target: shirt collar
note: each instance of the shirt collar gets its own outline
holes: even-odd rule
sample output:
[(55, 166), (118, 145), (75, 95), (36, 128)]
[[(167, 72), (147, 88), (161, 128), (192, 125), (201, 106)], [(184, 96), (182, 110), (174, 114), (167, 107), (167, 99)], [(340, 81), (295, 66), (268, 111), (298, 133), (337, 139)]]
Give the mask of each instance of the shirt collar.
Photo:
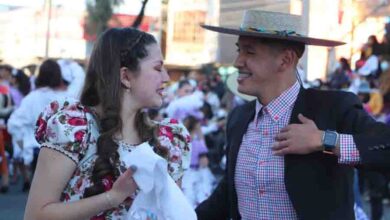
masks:
[(255, 122), (257, 122), (260, 109), (261, 110), (262, 110), (264, 114), (269, 114), (270, 116), (275, 122), (278, 121), (281, 117), (295, 102), (299, 93), (300, 88), (300, 84), (296, 81), (293, 86), (292, 86), (286, 90), (279, 96), (270, 102), (267, 106), (263, 106), (259, 101), (257, 98), (256, 103), (256, 107)]

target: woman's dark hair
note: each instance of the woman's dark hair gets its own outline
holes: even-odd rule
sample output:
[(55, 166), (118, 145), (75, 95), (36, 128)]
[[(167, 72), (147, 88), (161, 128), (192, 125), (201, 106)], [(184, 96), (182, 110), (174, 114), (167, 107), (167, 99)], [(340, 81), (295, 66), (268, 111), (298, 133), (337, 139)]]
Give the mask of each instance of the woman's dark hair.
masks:
[(342, 70), (345, 71), (351, 71), (351, 68), (349, 62), (346, 58), (343, 57), (339, 59), (339, 61), (341, 65)]
[(184, 79), (184, 80), (179, 81), (178, 85), (178, 89), (179, 89), (183, 88), (185, 85), (191, 85), (191, 83), (187, 80)]
[(16, 75), (12, 76), (15, 78), (17, 85), (17, 89), (25, 96), (29, 93), (31, 89), (30, 78), (21, 70), (17, 70), (17, 71)]
[(37, 88), (44, 87), (56, 88), (56, 87), (60, 86), (62, 82), (62, 78), (61, 71), (59, 64), (56, 61), (49, 59), (45, 61), (44, 61), (39, 68), (39, 72), (37, 78), (35, 82)]
[[(92, 176), (93, 186), (86, 189), (84, 196), (87, 197), (104, 192), (104, 187), (102, 181), (105, 177), (110, 176), (115, 179), (120, 175), (119, 166), (118, 143), (114, 141), (113, 136), (122, 129), (122, 121), (120, 117), (120, 108), (122, 101), (123, 90), (120, 79), (120, 68), (127, 67), (133, 74), (139, 74), (139, 60), (149, 55), (146, 46), (156, 43), (155, 38), (150, 34), (131, 28), (114, 28), (106, 31), (101, 35), (96, 43), (92, 52), (87, 70), (85, 82), (81, 97), (81, 104), (92, 107), (97, 106), (101, 107), (101, 115), (99, 115), (100, 135), (97, 141), (97, 153), (98, 157), (93, 168)], [(157, 130), (156, 125), (152, 124), (149, 119), (146, 112), (140, 111), (136, 113), (135, 126), (142, 142), (147, 141), (156, 147), (156, 152), (163, 156), (167, 156), (167, 149), (162, 147), (157, 140)]]
[(191, 115), (187, 116), (183, 121), (184, 126), (185, 126), (190, 133), (192, 133), (195, 129), (197, 124), (201, 123), (200, 122), (197, 118)]

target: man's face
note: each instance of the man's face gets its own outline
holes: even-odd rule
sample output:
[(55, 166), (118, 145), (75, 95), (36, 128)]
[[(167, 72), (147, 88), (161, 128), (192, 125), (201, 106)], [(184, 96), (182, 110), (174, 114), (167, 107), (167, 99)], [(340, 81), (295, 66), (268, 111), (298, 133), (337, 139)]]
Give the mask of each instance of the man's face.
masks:
[(238, 91), (242, 93), (254, 96), (260, 97), (261, 91), (273, 84), (277, 80), (278, 80), (275, 74), (278, 70), (281, 57), (278, 54), (276, 50), (272, 50), (271, 47), (261, 43), (258, 39), (249, 37), (239, 37), (237, 44), (237, 49), (238, 53), (234, 65), (239, 70), (238, 83)]

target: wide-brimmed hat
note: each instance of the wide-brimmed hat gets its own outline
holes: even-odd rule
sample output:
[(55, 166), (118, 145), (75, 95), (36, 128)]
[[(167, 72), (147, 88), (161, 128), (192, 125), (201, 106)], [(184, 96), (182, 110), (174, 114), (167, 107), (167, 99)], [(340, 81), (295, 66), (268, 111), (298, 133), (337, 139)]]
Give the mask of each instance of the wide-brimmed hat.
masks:
[(204, 28), (216, 32), (234, 35), (276, 39), (303, 43), (308, 45), (312, 45), (332, 47), (341, 45), (346, 43), (343, 42), (331, 40), (315, 38), (305, 36), (302, 26), (302, 17), (298, 15), (287, 14), (285, 13), (274, 12), (255, 10), (248, 10), (244, 12), (243, 20), (240, 27), (224, 27), (205, 25), (200, 25)]

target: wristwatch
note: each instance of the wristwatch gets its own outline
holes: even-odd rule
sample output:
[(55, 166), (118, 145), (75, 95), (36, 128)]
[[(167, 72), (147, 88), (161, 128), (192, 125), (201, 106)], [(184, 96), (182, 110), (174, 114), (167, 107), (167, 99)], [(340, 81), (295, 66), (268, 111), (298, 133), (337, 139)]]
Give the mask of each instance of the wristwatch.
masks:
[(334, 154), (333, 151), (335, 148), (338, 142), (338, 138), (339, 134), (335, 131), (329, 130), (324, 131), (324, 132), (322, 140), (323, 150), (324, 153), (333, 154)]

